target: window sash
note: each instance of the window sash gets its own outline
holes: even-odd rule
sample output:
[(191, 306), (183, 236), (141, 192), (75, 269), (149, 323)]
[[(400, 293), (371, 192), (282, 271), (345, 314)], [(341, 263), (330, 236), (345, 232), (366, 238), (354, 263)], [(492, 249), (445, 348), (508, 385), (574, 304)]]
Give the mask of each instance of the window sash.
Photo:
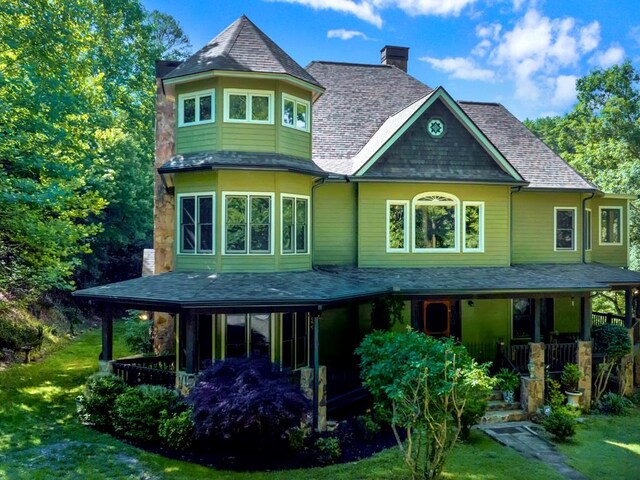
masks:
[(386, 233), (387, 237), (386, 241), (387, 253), (406, 253), (408, 250), (408, 209), (409, 203), (406, 201), (399, 201), (387, 200), (386, 217)]
[(282, 102), (282, 125), (291, 128), (308, 132), (309, 130), (309, 122), (310, 102), (299, 98), (284, 94), (283, 93)]
[(232, 123), (244, 123), (273, 124), (274, 94), (272, 91), (251, 91), (245, 90), (225, 89), (224, 121)]
[(561, 250), (575, 251), (576, 210), (575, 208), (555, 208), (555, 251)]
[(285, 368), (289, 368), (293, 370), (305, 367), (309, 365), (309, 357), (310, 325), (306, 313), (291, 313), (283, 314), (282, 319), (282, 343), (280, 363)]
[(513, 312), (512, 317), (512, 339), (530, 339), (533, 319), (533, 311), (531, 298), (518, 298), (513, 299), (512, 308)]
[(215, 91), (211, 91), (195, 92), (179, 96), (179, 110), (178, 126), (189, 126), (215, 122)]
[(421, 202), (417, 202), (414, 209), (415, 215), (415, 241), (416, 249), (431, 250), (445, 250), (452, 251), (457, 250), (457, 230), (456, 226), (457, 222), (457, 205), (443, 204)]
[(309, 252), (309, 233), (308, 229), (309, 213), (309, 201), (308, 197), (295, 195), (282, 195), (281, 196), (281, 254), (305, 254)]
[(213, 193), (207, 194), (179, 195), (178, 210), (180, 220), (178, 233), (179, 237), (178, 243), (179, 247), (178, 252), (182, 254), (213, 254), (215, 245), (214, 228), (215, 202)]
[(585, 213), (585, 251), (592, 251), (592, 211), (586, 208)]
[(622, 207), (600, 207), (600, 244), (605, 245), (622, 245), (623, 241), (622, 237), (623, 233), (622, 224)]
[(257, 313), (255, 314), (227, 314), (225, 317), (225, 358), (265, 357), (271, 360), (272, 354), (272, 315), (267, 313)]
[(224, 228), (225, 236), (224, 242), (225, 246), (224, 254), (272, 254), (273, 250), (272, 244), (273, 224), (273, 194), (223, 193), (225, 201), (225, 224)]
[[(463, 252), (484, 252), (484, 202), (463, 202)], [(474, 209), (477, 210), (477, 218), (470, 218), (470, 214)]]

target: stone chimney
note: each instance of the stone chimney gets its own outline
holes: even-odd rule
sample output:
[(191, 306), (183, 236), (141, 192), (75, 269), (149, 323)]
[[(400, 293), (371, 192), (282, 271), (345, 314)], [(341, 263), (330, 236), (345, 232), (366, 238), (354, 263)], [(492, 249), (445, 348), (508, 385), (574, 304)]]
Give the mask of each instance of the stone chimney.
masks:
[[(165, 89), (161, 78), (178, 66), (182, 62), (170, 61), (156, 61), (156, 103), (155, 136), (154, 187), (154, 264), (153, 273), (158, 274), (173, 270), (173, 246), (175, 227), (175, 199), (172, 192), (167, 191), (157, 170), (173, 156), (175, 151), (175, 133), (176, 119), (175, 96), (172, 88)], [(154, 351), (159, 352), (175, 351), (174, 319), (169, 313), (154, 312)]]
[(409, 49), (408, 47), (392, 46), (386, 45), (381, 51), (381, 63), (388, 65), (393, 65), (397, 67), (406, 72), (407, 72), (408, 62), (408, 53)]

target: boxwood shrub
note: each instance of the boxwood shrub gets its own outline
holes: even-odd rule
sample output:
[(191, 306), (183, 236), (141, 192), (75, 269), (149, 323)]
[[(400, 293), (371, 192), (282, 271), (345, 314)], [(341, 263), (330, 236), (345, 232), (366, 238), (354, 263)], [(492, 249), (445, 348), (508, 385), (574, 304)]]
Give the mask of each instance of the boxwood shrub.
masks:
[(195, 426), (192, 417), (193, 413), (190, 408), (174, 415), (164, 413), (159, 425), (159, 436), (162, 443), (166, 446), (175, 450), (184, 451), (189, 449), (193, 442), (195, 434)]
[(126, 391), (128, 387), (122, 379), (114, 375), (105, 373), (97, 373), (88, 378), (84, 388), (84, 392), (78, 397), (78, 411), (81, 421), (92, 424), (98, 429), (107, 431), (112, 430), (112, 417), (114, 405), (117, 398)]

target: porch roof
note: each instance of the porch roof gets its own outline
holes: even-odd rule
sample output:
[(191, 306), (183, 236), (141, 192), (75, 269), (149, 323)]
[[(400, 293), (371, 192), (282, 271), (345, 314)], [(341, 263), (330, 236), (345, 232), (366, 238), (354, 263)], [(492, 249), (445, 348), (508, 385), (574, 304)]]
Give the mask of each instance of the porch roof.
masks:
[(171, 272), (95, 287), (74, 292), (75, 298), (115, 304), (123, 307), (174, 312), (184, 309), (252, 310), (275, 311), (286, 308), (317, 308), (323, 305), (329, 306), (357, 299), (364, 299), (387, 293), (395, 293), (410, 296), (457, 296), (462, 297), (544, 295), (559, 295), (640, 285), (640, 272), (598, 264), (542, 264), (498, 267), (364, 268), (327, 266), (304, 272), (244, 273)]

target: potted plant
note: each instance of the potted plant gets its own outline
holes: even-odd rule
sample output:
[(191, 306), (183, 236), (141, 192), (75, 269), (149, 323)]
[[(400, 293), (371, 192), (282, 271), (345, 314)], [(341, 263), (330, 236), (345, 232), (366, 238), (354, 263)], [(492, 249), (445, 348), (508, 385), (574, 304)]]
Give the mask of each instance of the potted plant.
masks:
[(519, 385), (520, 379), (518, 374), (506, 368), (502, 368), (496, 375), (497, 383), (498, 388), (501, 390), (504, 401), (508, 403), (514, 403), (514, 392)]
[(582, 395), (578, 388), (579, 386), (579, 381), (582, 377), (582, 373), (577, 365), (573, 363), (567, 363), (564, 367), (561, 376), (561, 383), (564, 387), (568, 405), (574, 407), (579, 407), (579, 399)]

